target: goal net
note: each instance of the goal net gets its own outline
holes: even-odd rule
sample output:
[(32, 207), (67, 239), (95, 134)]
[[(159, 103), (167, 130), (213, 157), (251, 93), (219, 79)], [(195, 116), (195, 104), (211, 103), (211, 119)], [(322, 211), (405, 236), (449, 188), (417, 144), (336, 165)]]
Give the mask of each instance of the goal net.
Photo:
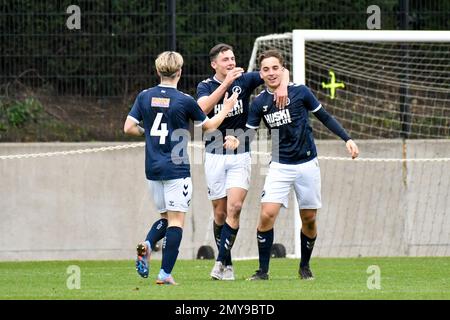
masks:
[[(277, 49), (282, 52), (294, 82), (308, 85), (324, 106), (344, 127), (360, 147), (361, 159), (349, 162), (344, 144), (313, 116), (310, 117), (318, 148), (322, 177), (322, 198), (323, 206), (318, 215), (318, 238), (314, 254), (318, 256), (365, 256), (450, 255), (450, 143), (450, 32), (309, 30), (296, 30), (292, 33), (269, 35), (256, 39), (248, 71), (258, 70), (257, 57), (264, 50)], [(299, 257), (299, 221), (295, 202), (292, 196), (289, 209), (279, 215), (275, 229), (275, 242), (283, 244), (290, 255)], [(257, 251), (253, 231), (240, 230), (240, 250), (243, 255), (254, 256)], [(252, 206), (251, 212), (242, 216), (242, 225), (256, 227), (260, 203), (247, 202), (246, 206)]]
[[(248, 70), (258, 70), (257, 57), (263, 51), (271, 48), (281, 50), (286, 61), (286, 67), (290, 70), (295, 82), (306, 84), (310, 87), (321, 101), (356, 139), (373, 139), (406, 137), (415, 139), (446, 138), (450, 137), (450, 109), (448, 105), (450, 98), (450, 38), (445, 42), (423, 42), (424, 38), (409, 42), (395, 41), (305, 41), (304, 49), (305, 61), (302, 66), (296, 65), (298, 73), (293, 73), (293, 46), (292, 33), (261, 37), (256, 40)], [(323, 127), (315, 125), (316, 138), (331, 138), (333, 134)], [(325, 33), (334, 33), (330, 30), (313, 30)]]

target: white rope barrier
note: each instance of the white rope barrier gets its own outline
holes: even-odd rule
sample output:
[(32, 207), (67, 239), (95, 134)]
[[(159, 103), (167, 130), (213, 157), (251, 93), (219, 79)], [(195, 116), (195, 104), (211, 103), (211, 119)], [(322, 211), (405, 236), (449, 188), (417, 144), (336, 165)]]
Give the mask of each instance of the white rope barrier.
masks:
[(37, 158), (57, 156), (78, 155), (78, 154), (95, 153), (99, 152), (119, 150), (133, 148), (142, 147), (146, 146), (144, 142), (135, 143), (123, 145), (103, 147), (83, 149), (64, 151), (53, 152), (39, 153), (26, 154), (12, 155), (0, 156), (0, 160), (22, 159), (25, 158)]
[[(146, 142), (140, 142), (138, 143), (134, 143), (122, 145), (73, 150), (39, 153), (11, 155), (4, 155), (0, 156), (0, 160), (26, 159), (31, 158), (38, 158), (58, 156), (63, 156), (102, 152), (144, 147)], [(319, 160), (349, 161), (364, 162), (446, 162), (450, 161), (450, 158), (412, 158), (408, 159), (382, 158), (363, 158), (351, 159), (351, 157), (340, 157), (318, 156)], [(257, 155), (270, 156), (271, 153), (254, 151), (250, 153), (253, 155)], [(203, 145), (199, 143), (189, 143), (189, 146), (200, 149), (204, 149)]]

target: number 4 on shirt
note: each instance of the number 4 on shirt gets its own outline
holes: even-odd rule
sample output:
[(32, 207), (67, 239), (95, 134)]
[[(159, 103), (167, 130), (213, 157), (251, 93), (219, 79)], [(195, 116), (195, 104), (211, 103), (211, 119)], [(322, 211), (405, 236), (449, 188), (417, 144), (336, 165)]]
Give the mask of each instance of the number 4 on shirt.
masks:
[[(165, 144), (166, 138), (168, 136), (169, 132), (167, 129), (167, 123), (161, 123), (162, 119), (163, 113), (157, 113), (156, 117), (153, 123), (150, 133), (151, 136), (158, 136), (160, 137), (159, 144)], [(158, 128), (161, 127), (160, 129)]]

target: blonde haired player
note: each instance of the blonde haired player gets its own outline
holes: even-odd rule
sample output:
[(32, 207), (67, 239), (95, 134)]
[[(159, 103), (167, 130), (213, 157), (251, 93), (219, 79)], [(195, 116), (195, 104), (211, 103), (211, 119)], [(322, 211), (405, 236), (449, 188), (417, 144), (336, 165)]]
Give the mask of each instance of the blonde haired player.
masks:
[[(189, 138), (189, 120), (197, 121), (196, 125), (210, 130), (218, 127), (232, 109), (237, 99), (237, 93), (225, 98), (223, 110), (210, 119), (205, 115), (192, 97), (177, 90), (177, 84), (182, 74), (183, 58), (178, 52), (167, 51), (160, 54), (155, 61), (156, 70), (160, 78), (160, 85), (142, 91), (137, 97), (124, 125), (124, 133), (137, 136), (145, 135), (146, 144), (145, 149), (145, 172), (151, 194), (161, 218), (154, 223), (149, 232), (145, 241), (137, 246), (136, 270), (142, 277), (147, 278), (149, 271), (149, 261), (151, 252), (158, 240), (164, 238), (161, 267), (157, 280), (157, 284), (176, 284), (171, 274), (177, 258), (183, 230), (185, 215), (188, 210), (192, 194), (192, 184), (190, 176), (190, 166), (187, 150)], [(239, 144), (234, 137), (228, 137), (223, 147), (235, 149)], [(143, 120), (143, 128), (138, 124)]]

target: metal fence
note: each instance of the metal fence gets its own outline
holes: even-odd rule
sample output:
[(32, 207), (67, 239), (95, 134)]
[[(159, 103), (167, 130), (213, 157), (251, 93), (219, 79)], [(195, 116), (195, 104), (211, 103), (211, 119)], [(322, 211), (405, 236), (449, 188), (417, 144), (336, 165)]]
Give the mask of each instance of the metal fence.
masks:
[[(153, 62), (159, 52), (169, 49), (175, 49), (183, 54), (185, 61), (182, 79), (178, 88), (193, 95), (198, 82), (209, 76), (212, 71), (209, 66), (208, 51), (215, 43), (224, 42), (234, 45), (238, 65), (246, 67), (255, 38), (264, 34), (288, 32), (294, 29), (366, 29), (367, 7), (375, 3), (381, 8), (381, 28), (386, 30), (403, 28), (427, 30), (447, 30), (450, 25), (450, 2), (445, 0), (408, 1), (404, 0), (357, 1), (293, 0), (271, 2), (206, 0), (202, 1), (144, 1), (140, 0), (118, 1), (113, 0), (101, 1), (54, 1), (0, 0), (0, 96), (10, 96), (26, 88), (39, 96), (72, 95), (92, 97), (125, 97), (157, 82)], [(72, 13), (65, 10), (74, 3), (80, 8), (80, 29), (70, 30), (66, 24)]]

